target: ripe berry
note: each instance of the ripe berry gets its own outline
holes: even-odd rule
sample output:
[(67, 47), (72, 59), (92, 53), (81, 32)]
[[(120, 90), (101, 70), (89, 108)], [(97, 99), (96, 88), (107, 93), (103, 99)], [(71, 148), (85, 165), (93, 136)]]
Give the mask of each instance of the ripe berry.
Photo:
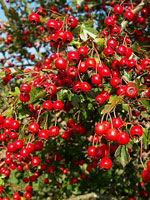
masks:
[(118, 88), (121, 84), (122, 83), (121, 79), (117, 77), (114, 77), (110, 79), (110, 85), (114, 88)]
[(28, 131), (32, 133), (37, 133), (39, 130), (39, 125), (37, 123), (33, 122), (31, 122), (28, 127)]
[(88, 155), (88, 156), (93, 157), (95, 156), (95, 153), (96, 147), (92, 146), (90, 146), (87, 151)]
[(114, 118), (112, 119), (112, 123), (114, 128), (121, 128), (123, 126), (123, 122), (121, 118), (119, 117)]
[(105, 157), (101, 159), (99, 164), (100, 168), (104, 170), (104, 171), (108, 171), (111, 167), (112, 165), (112, 161), (107, 157)]
[(104, 23), (105, 23), (105, 27), (106, 26), (109, 28), (113, 27), (115, 23), (114, 19), (111, 17), (106, 17)]
[(78, 52), (74, 51), (70, 51), (67, 56), (68, 61), (71, 63), (77, 63), (79, 60), (79, 56)]
[(141, 126), (135, 125), (136, 126), (132, 126), (130, 130), (130, 134), (133, 138), (136, 137), (141, 137), (143, 133), (143, 128), (142, 130)]
[(73, 17), (69, 17), (67, 20), (67, 25), (71, 28), (75, 28), (76, 27), (78, 23), (77, 19)]
[(52, 126), (49, 130), (49, 136), (57, 136), (59, 133), (59, 128), (56, 126)]
[(122, 132), (118, 134), (117, 137), (117, 141), (119, 145), (124, 145), (128, 143), (130, 139), (128, 134), (126, 132)]
[(77, 51), (79, 55), (79, 57), (84, 58), (82, 57), (87, 57), (88, 53), (88, 49), (84, 46), (80, 46), (82, 47), (79, 47)]
[(28, 83), (23, 83), (20, 87), (20, 91), (23, 93), (27, 93), (28, 95), (29, 91), (30, 93), (31, 87)]
[(97, 85), (101, 83), (101, 79), (99, 75), (96, 74), (92, 76), (91, 80), (92, 84)]
[(67, 65), (67, 63), (65, 59), (61, 57), (60, 57), (55, 60), (55, 64), (56, 68), (61, 70), (66, 69)]
[(110, 29), (110, 33), (111, 37), (118, 37), (120, 34), (120, 28), (116, 25), (115, 25)]
[(49, 31), (54, 33), (55, 32), (58, 30), (58, 25), (56, 20), (52, 19), (48, 21), (46, 27), (47, 25), (47, 28)]
[(38, 134), (38, 138), (41, 139), (45, 139), (45, 140), (49, 138), (49, 132), (46, 130), (40, 130)]
[(106, 128), (104, 124), (102, 123), (97, 123), (95, 126), (95, 133), (99, 135), (102, 135), (106, 133)]
[(81, 91), (86, 92), (90, 91), (91, 89), (91, 87), (89, 83), (87, 82), (83, 82), (81, 85)]
[(117, 139), (118, 132), (117, 129), (113, 128), (114, 129), (109, 129), (106, 133), (106, 139), (110, 141), (116, 141)]
[(86, 68), (91, 69), (95, 69), (96, 67), (96, 60), (93, 58), (88, 58), (85, 60), (85, 64)]
[(115, 49), (117, 45), (117, 41), (115, 39), (111, 38), (108, 40), (107, 41), (107, 47), (109, 47), (113, 49)]
[(40, 159), (37, 157), (33, 157), (31, 161), (31, 164), (34, 166), (38, 166), (40, 163)]
[(121, 15), (123, 12), (123, 7), (120, 5), (118, 4), (114, 6), (114, 13), (118, 15)]
[(42, 105), (43, 109), (48, 110), (46, 111), (50, 111), (51, 110), (53, 105), (52, 102), (47, 100), (48, 101), (44, 101)]
[(56, 100), (53, 104), (53, 109), (56, 111), (62, 110), (63, 109), (63, 105), (62, 101), (58, 100)]
[(146, 169), (142, 171), (141, 175), (144, 182), (150, 182), (150, 171), (149, 171)]
[(138, 92), (138, 91), (134, 85), (126, 85), (125, 91), (125, 95), (130, 98), (133, 98), (137, 96)]
[(33, 13), (29, 15), (29, 22), (34, 25), (38, 24), (40, 20), (40, 18), (38, 14), (37, 13)]
[(134, 13), (131, 11), (126, 11), (124, 14), (124, 19), (130, 21), (132, 21), (134, 16)]
[(103, 146), (98, 146), (100, 147), (96, 147), (95, 151), (95, 155), (97, 158), (101, 158), (105, 157), (105, 147)]
[(147, 169), (150, 173), (150, 159), (147, 163)]
[(106, 57), (112, 57), (114, 54), (114, 50), (112, 48), (108, 47), (107, 47), (104, 49), (104, 53)]

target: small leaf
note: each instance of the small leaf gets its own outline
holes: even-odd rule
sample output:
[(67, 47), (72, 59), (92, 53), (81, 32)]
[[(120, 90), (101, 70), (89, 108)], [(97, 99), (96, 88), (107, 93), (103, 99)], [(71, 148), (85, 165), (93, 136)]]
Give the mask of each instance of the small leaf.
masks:
[(129, 163), (130, 159), (130, 155), (129, 154), (126, 146), (119, 146), (116, 151), (115, 154), (116, 160), (120, 163), (122, 163), (120, 164), (124, 167)]

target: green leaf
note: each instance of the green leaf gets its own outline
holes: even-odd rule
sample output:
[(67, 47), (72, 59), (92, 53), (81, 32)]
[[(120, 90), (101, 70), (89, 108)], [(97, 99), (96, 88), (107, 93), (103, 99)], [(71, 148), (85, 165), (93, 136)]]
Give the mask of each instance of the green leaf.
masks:
[(71, 99), (73, 106), (78, 106), (79, 102), (81, 102), (81, 97), (79, 95), (75, 95), (71, 97), (73, 98)]
[(130, 159), (130, 155), (129, 154), (126, 146), (122, 146), (120, 145), (117, 149), (115, 153), (116, 160), (124, 167), (129, 163)]
[(83, 2), (85, 1), (83, 0), (77, 0), (77, 4), (79, 5)]
[(89, 25), (87, 22), (81, 25), (81, 31), (80, 36), (83, 41), (86, 41), (88, 39), (88, 35), (89, 36), (94, 39), (96, 38), (97, 34), (97, 33), (96, 29), (92, 28), (91, 27), (91, 22)]
[(144, 149), (147, 149), (149, 141), (148, 140), (148, 129), (142, 127), (143, 131), (142, 139), (143, 141)]
[(124, 69), (124, 75), (123, 76), (127, 82), (130, 82), (132, 77), (132, 72), (131, 71), (127, 73), (126, 69), (125, 71)]
[(0, 72), (0, 79), (4, 78), (6, 76), (5, 72), (1, 71)]
[(122, 109), (126, 111), (130, 110), (129, 109), (129, 105), (127, 104), (122, 104)]
[(96, 46), (98, 50), (102, 51), (104, 48), (104, 40), (105, 42), (104, 38), (95, 38), (94, 41), (95, 44), (96, 42)]
[(3, 116), (7, 118), (8, 117), (12, 114), (13, 110), (14, 109), (10, 108), (6, 110), (3, 114)]

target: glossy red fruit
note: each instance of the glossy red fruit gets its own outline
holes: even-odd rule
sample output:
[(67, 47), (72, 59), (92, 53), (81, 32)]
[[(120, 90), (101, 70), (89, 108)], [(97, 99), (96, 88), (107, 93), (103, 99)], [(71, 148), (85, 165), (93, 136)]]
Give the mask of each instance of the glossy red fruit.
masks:
[(56, 68), (61, 70), (66, 69), (67, 65), (67, 63), (65, 59), (61, 57), (60, 57), (55, 60), (55, 64)]
[(112, 119), (112, 123), (114, 128), (121, 128), (124, 124), (121, 118), (120, 117), (116, 117)]
[(19, 194), (20, 193), (14, 193), (12, 198), (14, 199), (12, 200), (21, 200), (21, 198)]
[(109, 47), (113, 49), (115, 49), (117, 46), (117, 40), (116, 40), (112, 38), (111, 38), (108, 40), (107, 41), (106, 45), (107, 43), (107, 47)]
[(17, 140), (15, 140), (14, 143), (16, 149), (21, 149), (22, 148), (24, 144), (23, 140), (19, 139)]
[(106, 133), (106, 128), (104, 124), (102, 123), (97, 123), (95, 126), (95, 133), (99, 135), (102, 135)]
[(95, 151), (95, 155), (97, 158), (101, 158), (105, 157), (105, 147), (103, 146), (98, 146), (100, 147), (96, 147)]
[(78, 22), (78, 20), (77, 19), (73, 17), (69, 17), (67, 20), (67, 25), (71, 28), (75, 28), (77, 26)]
[(126, 85), (125, 91), (125, 95), (129, 98), (135, 98), (137, 96), (138, 92), (138, 91), (134, 85)]
[(28, 102), (30, 99), (30, 95), (28, 94), (22, 94), (22, 92), (19, 96), (20, 101), (24, 103)]
[(113, 18), (111, 17), (106, 17), (104, 22), (106, 27), (110, 28), (114, 26), (115, 22)]
[(150, 173), (150, 159), (147, 163), (147, 169)]
[(89, 83), (87, 82), (83, 82), (81, 85), (81, 91), (83, 92), (87, 92), (91, 90), (91, 87)]
[(133, 138), (140, 137), (142, 136), (143, 132), (143, 130), (141, 126), (135, 125), (136, 126), (132, 126), (130, 130), (130, 134)]
[(91, 80), (92, 84), (97, 85), (101, 83), (101, 77), (98, 75), (96, 74), (92, 76)]
[(31, 199), (32, 196), (31, 193), (27, 192), (24, 194), (24, 197), (27, 199)]
[(111, 167), (112, 165), (112, 161), (107, 157), (105, 157), (101, 159), (99, 164), (100, 168), (104, 170), (104, 171), (108, 171)]
[(107, 130), (106, 135), (107, 136), (105, 136), (107, 140), (112, 141), (116, 141), (117, 139), (118, 132), (117, 129), (114, 128), (112, 129)]
[(17, 131), (19, 129), (20, 123), (18, 121), (14, 120), (10, 120), (9, 126), (11, 127), (9, 128), (15, 131)]
[(85, 61), (85, 65), (87, 69), (95, 69), (96, 67), (96, 60), (93, 58), (87, 58)]
[(23, 83), (22, 85), (21, 83), (20, 90), (22, 93), (27, 93), (28, 95), (29, 91), (30, 93), (31, 87), (28, 83)]
[(125, 86), (123, 86), (121, 85), (117, 90), (117, 95), (119, 96), (120, 95), (124, 95), (125, 93)]
[(126, 54), (126, 47), (123, 45), (121, 45), (117, 47), (116, 50), (117, 54), (120, 56), (125, 56)]
[(130, 21), (132, 21), (134, 16), (134, 13), (131, 11), (126, 11), (124, 14), (124, 19)]
[(37, 166), (40, 165), (40, 159), (39, 158), (35, 156), (35, 157), (32, 158), (31, 163), (33, 166)]
[(41, 139), (48, 139), (49, 138), (49, 134), (48, 130), (40, 130), (38, 134), (38, 138)]
[(126, 145), (129, 141), (130, 140), (129, 135), (125, 132), (120, 132), (122, 133), (118, 133), (117, 137), (117, 141), (119, 145)]
[(121, 15), (123, 12), (123, 7), (121, 5), (117, 4), (114, 6), (114, 13), (117, 15)]
[(59, 27), (58, 26), (57, 21), (53, 19), (52, 19), (48, 21), (46, 27), (47, 25), (47, 29), (51, 32), (53, 32), (53, 33), (57, 31)]
[(70, 51), (67, 55), (67, 58), (70, 63), (77, 63), (79, 60), (79, 56), (78, 52), (74, 51)]
[(87, 56), (88, 55), (88, 51), (87, 47), (84, 46), (80, 46), (82, 47), (79, 47), (77, 51), (79, 55), (79, 57), (81, 57), (82, 58)]
[(87, 151), (88, 155), (88, 156), (93, 157), (95, 156), (95, 153), (96, 147), (92, 146), (90, 146)]
[(58, 100), (54, 101), (53, 105), (53, 109), (56, 111), (59, 111), (63, 109), (63, 105), (62, 101)]
[(111, 37), (118, 37), (120, 34), (120, 28), (116, 25), (115, 25), (110, 29), (110, 33)]
[(44, 101), (42, 105), (43, 109), (48, 110), (46, 111), (50, 111), (51, 110), (53, 106), (52, 102), (47, 100), (48, 101)]
[(65, 32), (66, 41), (64, 42), (69, 43), (72, 41), (73, 37), (72, 33), (68, 31)]
[(56, 126), (52, 126), (49, 130), (49, 136), (58, 136), (59, 132), (59, 128)]
[(72, 78), (76, 78), (78, 75), (78, 69), (76, 67), (70, 66), (72, 67), (68, 67), (67, 70), (67, 75)]
[(112, 57), (114, 54), (114, 50), (112, 48), (108, 47), (107, 47), (104, 49), (104, 53), (106, 57)]
[(28, 19), (31, 24), (35, 25), (39, 23), (40, 19), (39, 15), (36, 13), (32, 13), (30, 14)]
[(141, 175), (144, 182), (150, 182), (150, 171), (149, 171), (146, 169), (142, 171)]
[(39, 130), (39, 125), (35, 122), (31, 122), (28, 127), (28, 131), (32, 133), (37, 133)]
[(117, 77), (112, 77), (110, 80), (110, 85), (114, 88), (118, 88), (122, 83), (121, 79)]

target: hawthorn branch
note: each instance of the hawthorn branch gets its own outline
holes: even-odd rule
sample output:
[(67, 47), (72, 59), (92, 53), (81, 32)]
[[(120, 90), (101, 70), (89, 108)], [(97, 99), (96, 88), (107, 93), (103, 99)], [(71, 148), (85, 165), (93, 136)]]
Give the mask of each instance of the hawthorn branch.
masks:
[(97, 194), (93, 192), (88, 194), (82, 195), (80, 195), (76, 197), (72, 197), (68, 199), (65, 200), (88, 200), (92, 198), (102, 200), (111, 200), (111, 197), (109, 196)]
[[(138, 13), (141, 9), (142, 11), (142, 8), (146, 5), (147, 1), (148, 0), (143, 0), (139, 3), (141, 4), (138, 4), (135, 8), (131, 10), (134, 14)], [(126, 27), (128, 25), (128, 21), (126, 20), (124, 20), (121, 24), (121, 31), (123, 31)]]

